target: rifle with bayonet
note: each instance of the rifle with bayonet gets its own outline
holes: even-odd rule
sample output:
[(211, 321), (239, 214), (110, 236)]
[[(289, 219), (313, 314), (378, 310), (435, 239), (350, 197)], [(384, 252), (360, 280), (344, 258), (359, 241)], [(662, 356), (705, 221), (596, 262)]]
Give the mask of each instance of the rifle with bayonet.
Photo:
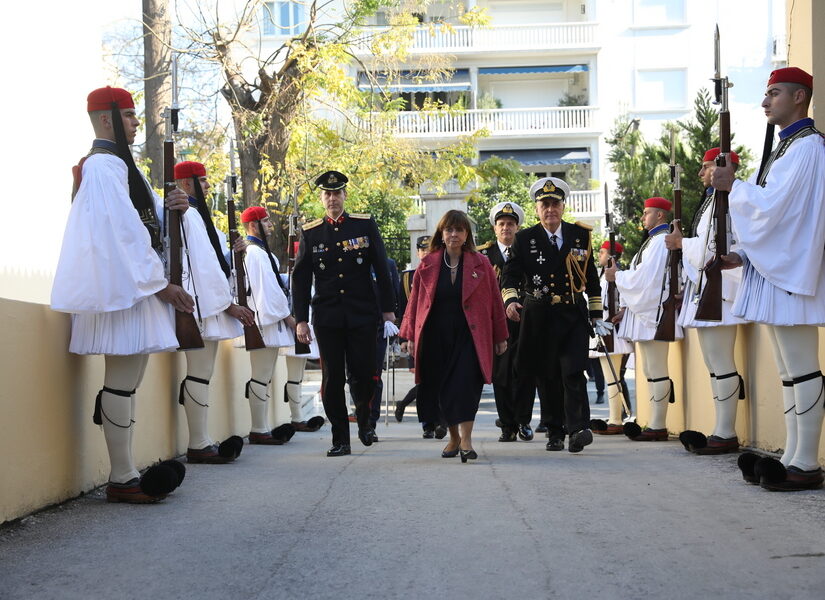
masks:
[[(682, 257), (682, 250), (675, 249), (669, 251), (667, 268), (668, 276), (667, 297), (661, 305), (659, 319), (653, 340), (670, 342), (675, 340), (676, 325), (677, 315), (681, 306), (682, 299), (680, 285), (680, 268)], [(671, 131), (671, 150), (670, 175), (673, 188), (673, 199), (674, 221), (671, 225), (671, 233), (677, 225), (681, 226), (682, 193), (680, 179), (682, 167), (675, 162), (675, 132)]]
[[(702, 269), (699, 288), (699, 299), (695, 317), (697, 320), (718, 322), (722, 321), (722, 271), (723, 257), (728, 253), (729, 209), (727, 191), (715, 190), (713, 218), (714, 232), (714, 255), (710, 262)], [(716, 160), (717, 166), (725, 166), (729, 156), (731, 139), (730, 128), (730, 116), (728, 102), (728, 89), (732, 86), (727, 77), (721, 77), (720, 42), (719, 30), (717, 24), (714, 39), (715, 76), (714, 74), (715, 103), (720, 105), (719, 121), (720, 137), (720, 153)]]
[[(292, 211), (288, 218), (289, 222), (288, 249), (287, 247), (288, 264), (287, 262), (288, 285), (291, 291), (292, 274), (297, 255), (299, 241), (298, 236), (299, 224), (298, 195), (296, 190), (293, 194), (291, 199)], [(298, 355), (310, 354), (311, 350), (310, 345), (298, 341), (297, 332), (294, 332), (295, 346), (295, 354)]]
[[(177, 56), (172, 57), (172, 106), (164, 110), (166, 136), (164, 142), (164, 198), (176, 189), (174, 170), (175, 163), (174, 136), (178, 129)], [(166, 221), (169, 280), (171, 284), (183, 286), (183, 273), (182, 252), (183, 248), (181, 212), (177, 210), (166, 210)], [(175, 310), (175, 330), (180, 350), (203, 348), (204, 344), (198, 324), (193, 314)], [(199, 313), (197, 294), (193, 296)]]
[[(238, 305), (249, 309), (243, 251), (234, 251), (234, 245), (240, 236), (238, 232), (234, 198), (234, 194), (237, 188), (237, 178), (235, 173), (234, 152), (234, 146), (230, 139), (230, 173), (225, 180), (226, 188), (226, 194), (227, 214), (230, 244), (232, 248), (232, 271), (234, 278)], [(244, 325), (245, 348), (249, 351), (265, 348), (265, 343), (257, 323), (250, 325)]]
[[(612, 226), (607, 183), (604, 183), (604, 189), (605, 211), (605, 226), (608, 231), (609, 247), (609, 252), (610, 256), (607, 265), (616, 264), (615, 235), (614, 229)], [(615, 281), (608, 281), (607, 286), (606, 302), (608, 313), (608, 322), (613, 323), (613, 319), (617, 312), (618, 292)], [(614, 352), (614, 335), (612, 332), (602, 337), (602, 343), (606, 352)]]

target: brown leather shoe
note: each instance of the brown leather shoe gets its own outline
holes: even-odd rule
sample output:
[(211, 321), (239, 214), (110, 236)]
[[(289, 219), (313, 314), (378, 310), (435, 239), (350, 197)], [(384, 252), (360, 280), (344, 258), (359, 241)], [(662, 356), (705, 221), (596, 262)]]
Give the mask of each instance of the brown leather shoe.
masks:
[(593, 430), (593, 434), (594, 433), (601, 435), (614, 435), (623, 434), (623, 427), (621, 424), (617, 425), (607, 423), (606, 429), (600, 430)]
[(234, 455), (225, 457), (220, 455), (217, 445), (210, 445), (202, 449), (196, 449), (188, 448), (186, 455), (188, 463), (199, 464), (225, 464), (234, 461), (235, 457)]
[(668, 432), (666, 428), (662, 429), (648, 429), (643, 430), (638, 436), (631, 438), (634, 441), (641, 442), (664, 441), (668, 441)]
[(115, 483), (111, 482), (107, 485), (106, 492), (106, 498), (107, 502), (117, 503), (119, 502), (144, 504), (157, 502), (165, 498), (165, 495), (157, 496), (150, 496), (143, 492), (140, 486), (140, 480), (136, 478), (124, 483)]
[(285, 442), (281, 439), (274, 438), (270, 432), (262, 433), (250, 432), (249, 437), (249, 444), (268, 445), (283, 445)]
[(821, 468), (810, 471), (805, 471), (793, 466), (789, 466), (786, 470), (786, 478), (782, 481), (770, 481), (763, 475), (760, 482), (761, 487), (773, 491), (799, 491), (817, 489), (821, 487), (825, 481), (825, 474)]
[(707, 446), (695, 449), (694, 453), (698, 455), (715, 455), (736, 452), (739, 450), (739, 444), (738, 439), (735, 435), (733, 438), (723, 438), (712, 435), (707, 438)]

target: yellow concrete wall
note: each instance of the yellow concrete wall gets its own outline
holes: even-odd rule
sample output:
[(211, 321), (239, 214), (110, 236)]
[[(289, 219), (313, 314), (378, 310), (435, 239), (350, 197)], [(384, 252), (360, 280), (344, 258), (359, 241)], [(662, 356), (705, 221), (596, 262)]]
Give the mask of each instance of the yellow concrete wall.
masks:
[[(99, 356), (79, 356), (67, 354), (71, 319), (68, 315), (54, 312), (44, 305), (0, 299), (0, 421), (2, 428), (0, 445), (0, 523), (28, 514), (41, 508), (76, 496), (104, 483), (108, 477), (109, 464), (102, 429), (92, 423), (94, 400), (103, 380), (103, 358)], [(135, 460), (140, 469), (159, 460), (184, 454), (188, 435), (183, 409), (177, 402), (179, 382), (185, 374), (185, 357), (178, 352), (151, 355), (143, 382), (136, 395)], [(250, 370), (247, 352), (224, 341), (220, 346), (211, 388), (209, 430), (214, 439), (223, 439), (232, 434), (247, 436), (250, 426), (250, 412), (243, 392)], [(289, 420), (289, 411), (283, 400), (283, 387), (286, 377), (284, 361), (279, 360), (272, 388), (270, 413), (273, 426)]]
[(786, 22), (788, 46), (788, 65), (801, 68), (812, 74), (814, 78), (814, 89), (812, 110), (811, 114), (821, 130), (825, 119), (825, 40), (821, 34), (825, 18), (825, 3), (821, 0), (794, 0), (786, 4), (787, 17)]
[[(766, 327), (755, 324), (738, 326), (735, 359), (738, 370), (745, 382), (746, 398), (739, 401), (736, 429), (740, 441), (743, 445), (774, 451), (783, 449), (785, 434), (780, 381)], [(695, 330), (687, 330), (685, 339), (671, 344), (668, 359), (670, 375), (674, 382), (676, 402), (669, 407), (667, 425), (670, 432), (675, 435), (687, 428), (711, 434), (716, 420), (708, 371), (704, 363)], [(638, 424), (647, 425), (650, 413), (649, 399), (651, 394), (642, 370), (642, 364), (637, 353), (636, 372), (636, 393)], [(825, 365), (825, 337), (820, 335), (819, 346), (820, 363)], [(825, 443), (820, 444), (820, 460), (825, 462)]]

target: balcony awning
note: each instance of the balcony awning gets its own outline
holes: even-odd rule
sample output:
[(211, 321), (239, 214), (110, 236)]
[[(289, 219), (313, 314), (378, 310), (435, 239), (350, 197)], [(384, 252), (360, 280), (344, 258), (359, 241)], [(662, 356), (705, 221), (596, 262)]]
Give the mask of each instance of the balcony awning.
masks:
[[(428, 80), (428, 74), (424, 71), (402, 71), (388, 83), (386, 73), (378, 73), (374, 74), (378, 82), (386, 91), (399, 93), (404, 92), (436, 92), (467, 91), (471, 90), (469, 69), (456, 69), (450, 77), (436, 81)], [(366, 72), (358, 72), (358, 89), (363, 90), (370, 90), (371, 86)]]
[(499, 158), (516, 160), (525, 166), (544, 166), (578, 164), (589, 164), (591, 159), (587, 148), (562, 148), (558, 149), (505, 150), (480, 151), (480, 161), (482, 162), (493, 156), (498, 156)]
[(560, 65), (538, 66), (506, 67), (499, 67), (479, 68), (479, 75), (517, 74), (552, 73), (565, 73), (588, 72), (588, 66), (580, 64), (578, 65)]

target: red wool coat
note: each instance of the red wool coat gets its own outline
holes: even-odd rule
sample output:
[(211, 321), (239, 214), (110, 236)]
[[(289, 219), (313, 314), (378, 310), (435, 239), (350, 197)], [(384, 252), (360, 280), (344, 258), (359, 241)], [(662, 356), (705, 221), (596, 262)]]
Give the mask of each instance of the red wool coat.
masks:
[[(508, 337), (508, 332), (502, 299), (497, 278), (492, 266), (486, 257), (476, 252), (465, 252), (462, 283), (462, 300), (464, 313), (472, 336), (481, 371), (486, 383), (491, 383), (494, 348), (494, 344), (505, 341)], [(404, 316), (400, 336), (414, 342), (416, 371), (415, 375), (416, 383), (421, 382), (421, 366), (422, 333), (434, 299), (444, 251), (440, 249), (426, 256), (415, 271), (411, 293)]]

